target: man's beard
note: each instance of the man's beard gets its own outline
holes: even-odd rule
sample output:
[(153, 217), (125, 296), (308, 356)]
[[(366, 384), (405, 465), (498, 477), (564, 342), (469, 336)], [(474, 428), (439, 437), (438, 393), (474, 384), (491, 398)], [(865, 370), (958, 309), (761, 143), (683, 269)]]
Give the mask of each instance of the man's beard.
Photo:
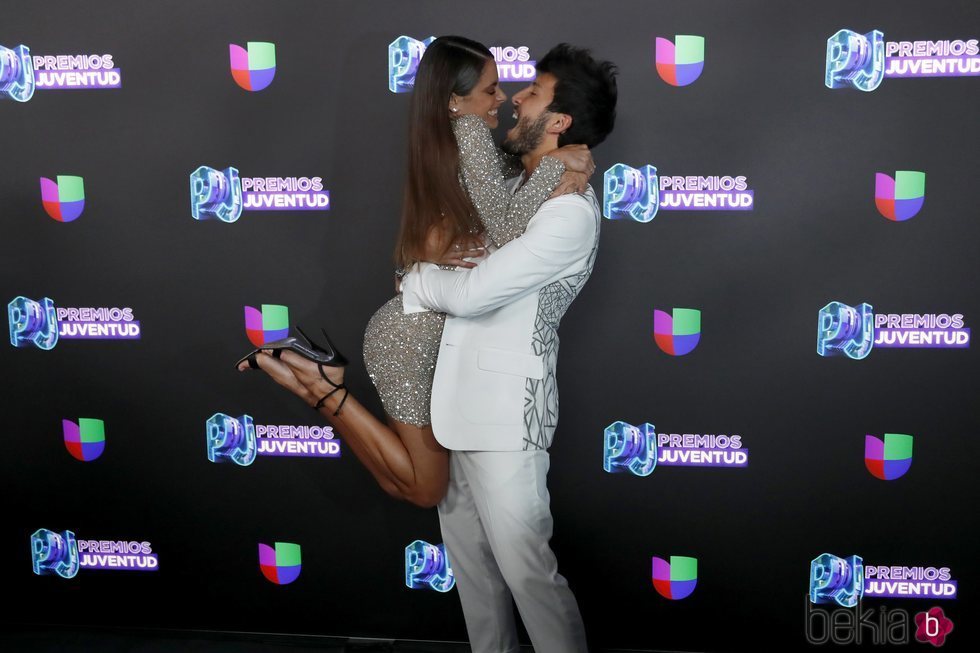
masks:
[(551, 117), (547, 111), (532, 122), (519, 120), (514, 135), (505, 139), (501, 146), (506, 153), (519, 156), (529, 153), (539, 146), (544, 137), (547, 124)]

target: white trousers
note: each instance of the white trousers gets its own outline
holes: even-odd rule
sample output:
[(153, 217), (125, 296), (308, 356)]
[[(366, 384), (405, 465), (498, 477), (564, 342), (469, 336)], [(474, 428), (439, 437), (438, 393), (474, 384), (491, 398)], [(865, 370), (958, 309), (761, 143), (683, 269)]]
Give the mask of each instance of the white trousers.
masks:
[(546, 479), (551, 460), (548, 451), (451, 451), (450, 456), (450, 477), (448, 493), (438, 507), (441, 528), (449, 562), (453, 570), (473, 653), (515, 653), (520, 650), (512, 605), (515, 601), (536, 653), (574, 653), (587, 651), (584, 627), (577, 604), (565, 578), (558, 574), (556, 557), (549, 546), (553, 525)]

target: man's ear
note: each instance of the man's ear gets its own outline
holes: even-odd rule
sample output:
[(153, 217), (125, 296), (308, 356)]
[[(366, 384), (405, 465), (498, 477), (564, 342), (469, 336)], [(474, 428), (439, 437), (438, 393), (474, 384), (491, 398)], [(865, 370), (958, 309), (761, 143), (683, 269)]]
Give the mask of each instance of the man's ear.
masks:
[(546, 133), (560, 135), (565, 132), (571, 127), (573, 120), (569, 114), (559, 113), (554, 113), (552, 118), (546, 130)]

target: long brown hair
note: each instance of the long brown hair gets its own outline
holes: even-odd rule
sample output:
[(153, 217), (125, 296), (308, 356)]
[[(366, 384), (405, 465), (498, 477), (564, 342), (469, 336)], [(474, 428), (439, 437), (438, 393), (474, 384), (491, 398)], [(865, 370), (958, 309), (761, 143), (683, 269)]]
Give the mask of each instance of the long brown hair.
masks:
[(452, 95), (467, 96), (478, 83), (487, 61), (494, 61), (488, 48), (477, 42), (460, 36), (444, 36), (436, 39), (428, 46), (418, 66), (409, 112), (408, 169), (404, 191), (400, 233), (395, 252), (396, 265), (403, 267), (421, 260), (431, 231), (438, 228), (444, 237), (441, 243), (444, 254), (456, 239), (481, 230), (482, 226), (471, 201), (459, 181), (460, 160), (457, 143), (450, 124), (448, 104)]

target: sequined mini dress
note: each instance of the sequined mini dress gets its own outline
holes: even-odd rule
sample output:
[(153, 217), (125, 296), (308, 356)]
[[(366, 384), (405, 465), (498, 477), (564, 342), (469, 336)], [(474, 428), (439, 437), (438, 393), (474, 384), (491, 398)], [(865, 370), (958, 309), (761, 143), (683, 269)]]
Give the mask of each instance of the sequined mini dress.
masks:
[[(421, 427), (431, 423), (430, 412), (431, 389), (446, 314), (430, 311), (405, 314), (400, 293), (382, 306), (371, 318), (366, 328), (363, 351), (366, 368), (379, 394), (386, 413), (397, 421)], [(523, 186), (512, 196), (503, 180), (521, 173), (520, 160), (504, 154), (495, 146), (488, 127), (479, 116), (467, 115), (453, 120), (452, 124), (460, 154), (460, 179), (478, 213), (490, 241), (498, 248), (520, 236), (535, 213), (558, 185), (565, 168), (558, 158), (545, 156)]]

